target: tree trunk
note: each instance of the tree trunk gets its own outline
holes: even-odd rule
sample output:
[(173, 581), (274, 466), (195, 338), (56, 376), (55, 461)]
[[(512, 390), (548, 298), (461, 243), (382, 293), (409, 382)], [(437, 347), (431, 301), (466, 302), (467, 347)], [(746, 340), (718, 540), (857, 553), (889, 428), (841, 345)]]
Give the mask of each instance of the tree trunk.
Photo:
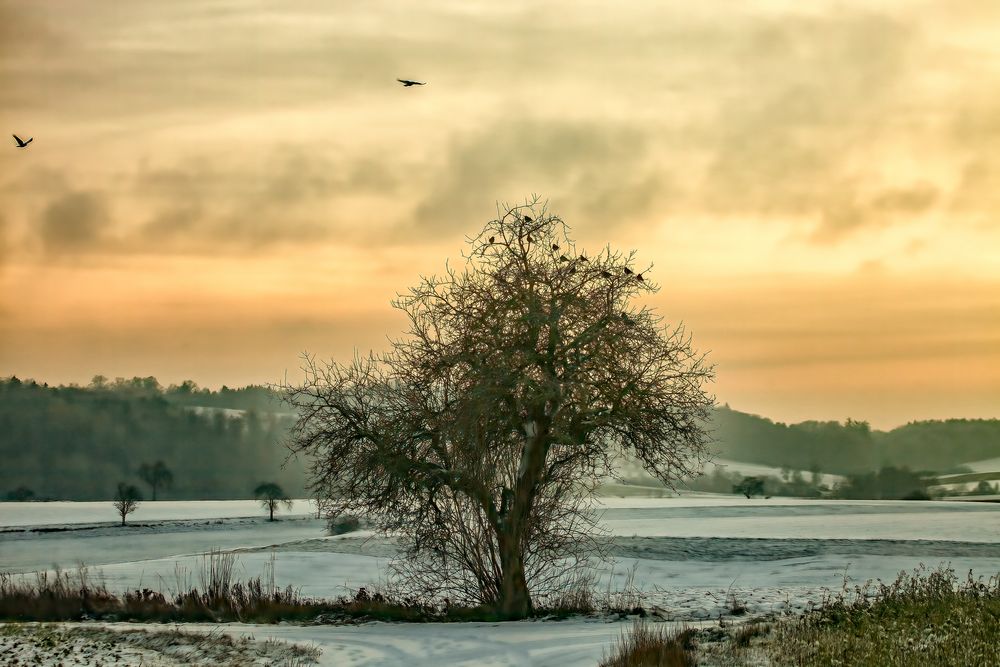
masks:
[(524, 534), (548, 450), (547, 434), (548, 422), (536, 417), (523, 450), (515, 484), (508, 506), (504, 508), (498, 528), (498, 541), (502, 575), (500, 595), (498, 602), (499, 612), (503, 618), (510, 620), (527, 618), (532, 612), (532, 603), (526, 581), (522, 548)]
[(125, 514), (122, 514), (121, 521), (121, 526), (125, 527)]
[(525, 577), (524, 564), (520, 548), (520, 541), (516, 536), (500, 533), (499, 539), (500, 556), (502, 575), (498, 612), (505, 620), (518, 620), (528, 617), (532, 611), (532, 605)]
[(273, 522), (274, 520), (274, 516), (275, 502), (273, 501), (269, 501), (269, 521)]

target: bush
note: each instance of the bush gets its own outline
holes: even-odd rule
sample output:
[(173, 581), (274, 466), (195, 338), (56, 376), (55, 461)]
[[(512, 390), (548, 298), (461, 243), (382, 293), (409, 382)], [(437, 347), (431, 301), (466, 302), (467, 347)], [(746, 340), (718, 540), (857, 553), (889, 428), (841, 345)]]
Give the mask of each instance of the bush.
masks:
[(600, 663), (600, 667), (693, 667), (697, 665), (694, 642), (695, 631), (687, 628), (677, 629), (655, 628), (645, 621), (636, 621), (629, 632), (624, 632), (612, 650), (612, 655), (606, 658)]
[(358, 531), (361, 527), (361, 522), (358, 517), (351, 515), (341, 515), (328, 518), (327, 523), (327, 531), (328, 535), (338, 535)]
[(1000, 575), (986, 582), (970, 577), (960, 583), (953, 570), (943, 568), (932, 571), (916, 570), (912, 574), (902, 573), (892, 584), (872, 583), (857, 587), (851, 595), (846, 590), (817, 609), (793, 621), (777, 625), (767, 645), (772, 665), (933, 665), (941, 667), (980, 665), (1000, 665)]

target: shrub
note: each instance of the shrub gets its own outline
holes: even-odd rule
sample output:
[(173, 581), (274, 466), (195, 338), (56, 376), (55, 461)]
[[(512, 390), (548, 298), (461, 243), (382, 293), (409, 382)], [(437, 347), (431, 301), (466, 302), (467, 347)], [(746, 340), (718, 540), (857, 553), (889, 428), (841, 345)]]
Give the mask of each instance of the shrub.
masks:
[(772, 665), (933, 665), (941, 667), (1000, 664), (1000, 575), (986, 582), (970, 577), (960, 583), (952, 569), (942, 568), (928, 572), (920, 568), (911, 574), (903, 573), (891, 584), (869, 582), (850, 593), (846, 590), (817, 609), (795, 620), (777, 626), (767, 646)]
[(697, 663), (694, 641), (695, 631), (688, 628), (675, 629), (655, 628), (645, 621), (639, 620), (634, 623), (630, 631), (624, 632), (612, 650), (612, 655), (606, 658), (600, 663), (600, 667), (694, 667)]
[(339, 535), (352, 532), (359, 530), (361, 526), (361, 522), (358, 517), (351, 515), (341, 515), (332, 517), (327, 520), (327, 533), (330, 535)]

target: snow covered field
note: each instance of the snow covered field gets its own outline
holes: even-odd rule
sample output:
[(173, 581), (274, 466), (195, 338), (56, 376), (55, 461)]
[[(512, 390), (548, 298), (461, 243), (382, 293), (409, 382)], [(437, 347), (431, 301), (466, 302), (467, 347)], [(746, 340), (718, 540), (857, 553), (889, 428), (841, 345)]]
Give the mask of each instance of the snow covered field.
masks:
[[(58, 502), (30, 502), (26, 503), (0, 502), (0, 528), (22, 526), (52, 526), (82, 524), (119, 523), (111, 502)], [(242, 517), (261, 517), (262, 511), (259, 502), (252, 500), (228, 500), (224, 501), (170, 501), (142, 502), (134, 513), (129, 515), (128, 522), (135, 523), (169, 520), (197, 520)], [(308, 500), (295, 500), (290, 515), (315, 513), (315, 504)], [(282, 506), (282, 514), (286, 513)]]
[[(871, 578), (892, 579), (901, 570), (948, 563), (962, 575), (969, 570), (984, 577), (1000, 573), (1000, 504), (952, 502), (833, 501), (774, 498), (749, 500), (733, 496), (693, 495), (675, 498), (601, 498), (603, 528), (608, 532), (615, 563), (597, 566), (601, 589), (621, 590), (630, 569), (648, 607), (655, 604), (664, 618), (694, 622), (726, 615), (734, 596), (752, 612), (801, 610), (829, 589), (839, 590), (846, 574), (853, 584)], [(254, 503), (238, 501), (231, 503), (145, 503), (132, 521), (148, 525), (123, 529), (106, 523), (107, 503), (15, 504), (0, 504), (0, 519), (8, 532), (0, 532), (0, 571), (25, 571), (93, 564), (113, 590), (148, 586), (168, 592), (184, 586), (185, 578), (197, 585), (202, 553), (214, 548), (238, 551), (238, 576), (258, 576), (273, 556), (277, 584), (297, 586), (308, 596), (334, 596), (381, 579), (394, 552), (392, 541), (362, 533), (325, 537), (322, 522), (306, 514), (306, 503), (276, 523), (267, 523)], [(621, 624), (583, 620), (500, 624), (375, 624), (339, 627), (227, 626), (228, 633), (315, 643), (323, 649), (321, 664), (367, 665), (409, 664), (507, 664), (594, 665), (621, 630)], [(69, 531), (33, 532), (33, 527), (72, 527)]]

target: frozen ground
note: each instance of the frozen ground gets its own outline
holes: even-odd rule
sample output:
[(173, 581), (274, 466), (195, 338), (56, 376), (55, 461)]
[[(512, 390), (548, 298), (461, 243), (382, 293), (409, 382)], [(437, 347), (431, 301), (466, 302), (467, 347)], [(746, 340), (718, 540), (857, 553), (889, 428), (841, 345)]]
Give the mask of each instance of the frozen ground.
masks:
[(993, 459), (981, 460), (961, 464), (976, 473), (982, 473), (1000, 471), (1000, 458), (994, 458)]
[[(621, 591), (634, 567), (634, 586), (661, 618), (694, 622), (728, 614), (735, 600), (754, 612), (801, 610), (830, 590), (840, 590), (846, 574), (852, 584), (871, 578), (892, 579), (901, 570), (948, 563), (962, 575), (968, 570), (984, 577), (1000, 573), (1000, 506), (986, 503), (798, 500), (777, 498), (765, 500), (728, 496), (693, 495), (676, 498), (602, 498), (602, 526), (607, 530), (615, 563), (598, 567), (598, 581), (602, 590)], [(80, 560), (97, 568), (112, 589), (146, 586), (169, 591), (197, 581), (203, 552), (215, 547), (239, 551), (238, 576), (257, 576), (273, 556), (277, 584), (299, 587), (306, 596), (331, 596), (380, 581), (395, 550), (392, 541), (362, 533), (324, 537), (322, 522), (302, 515), (271, 523), (255, 518), (218, 518), (219, 509), (190, 506), (191, 518), (176, 506), (162, 509), (164, 518), (130, 529), (90, 523), (93, 510), (69, 507), (65, 516), (46, 518), (46, 524), (82, 529), (39, 534), (23, 515), (3, 517), (17, 532), (0, 532), (0, 569), (21, 571), (76, 566)], [(621, 624), (581, 621), (499, 624), (375, 624), (339, 627), (225, 626), (225, 632), (317, 643), (323, 650), (321, 664), (355, 665), (406, 664), (593, 665), (621, 630)], [(233, 505), (232, 516), (260, 513), (256, 507)], [(1, 510), (19, 512), (13, 503)], [(66, 516), (79, 517), (74, 527)]]
[[(59, 502), (0, 502), (0, 529), (14, 527), (64, 526), (82, 524), (114, 524), (120, 522), (110, 501), (92, 502)], [(127, 517), (130, 523), (143, 523), (168, 520), (197, 520), (242, 517), (259, 517), (263, 514), (259, 502), (252, 500), (200, 501), (161, 501), (140, 503), (138, 508)], [(294, 500), (291, 511), (286, 512), (282, 506), (280, 514), (307, 515), (315, 512), (315, 504), (308, 500)]]

